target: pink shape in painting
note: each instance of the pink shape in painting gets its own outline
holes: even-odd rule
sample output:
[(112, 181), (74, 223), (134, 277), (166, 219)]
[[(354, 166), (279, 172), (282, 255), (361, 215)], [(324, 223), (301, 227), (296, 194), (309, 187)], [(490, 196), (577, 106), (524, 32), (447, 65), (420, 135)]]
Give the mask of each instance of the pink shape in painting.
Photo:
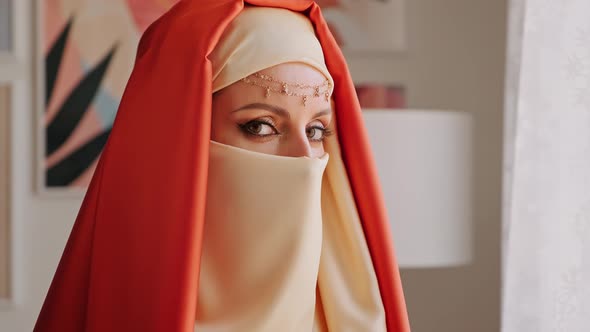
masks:
[(139, 32), (143, 32), (153, 22), (178, 1), (179, 0), (126, 0), (128, 6), (133, 17), (135, 23)]

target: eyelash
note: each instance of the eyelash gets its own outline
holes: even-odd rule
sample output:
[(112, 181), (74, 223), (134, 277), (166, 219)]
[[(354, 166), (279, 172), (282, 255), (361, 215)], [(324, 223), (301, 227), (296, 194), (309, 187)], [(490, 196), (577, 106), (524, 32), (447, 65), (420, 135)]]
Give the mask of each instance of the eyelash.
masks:
[[(271, 136), (277, 135), (281, 135), (276, 128), (274, 123), (270, 120), (256, 119), (237, 125), (243, 133), (249, 136), (257, 138), (265, 138)], [(248, 129), (248, 127), (255, 124), (258, 125), (266, 125), (271, 127), (278, 134), (268, 134), (262, 135), (254, 133)], [(315, 142), (323, 142), (324, 139), (332, 135), (333, 131), (325, 127), (319, 126), (306, 127), (306, 131), (311, 129), (320, 130), (322, 133), (322, 139), (310, 139), (310, 141)]]

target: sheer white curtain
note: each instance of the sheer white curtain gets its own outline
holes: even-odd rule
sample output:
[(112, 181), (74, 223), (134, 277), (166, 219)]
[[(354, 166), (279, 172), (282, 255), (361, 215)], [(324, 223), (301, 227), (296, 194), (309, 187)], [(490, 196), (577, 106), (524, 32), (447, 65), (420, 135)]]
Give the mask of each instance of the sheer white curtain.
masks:
[(508, 66), (506, 90), (504, 208), (502, 332), (550, 331), (590, 332), (590, 0), (510, 0)]

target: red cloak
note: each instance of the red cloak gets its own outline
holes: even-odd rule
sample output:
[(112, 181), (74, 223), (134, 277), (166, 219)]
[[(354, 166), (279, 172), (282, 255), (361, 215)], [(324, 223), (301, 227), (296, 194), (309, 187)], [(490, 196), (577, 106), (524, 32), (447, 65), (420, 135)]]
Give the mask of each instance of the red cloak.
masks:
[[(113, 129), (88, 190), (37, 321), (34, 331), (78, 332), (153, 331), (193, 331), (194, 327), (206, 192), (212, 89), (212, 68), (207, 56), (214, 48), (226, 26), (236, 17), (245, 5), (243, 0), (183, 0), (149, 27), (141, 39), (134, 68), (120, 105)], [(323, 49), (327, 66), (335, 82), (334, 99), (341, 149), (377, 277), (386, 314), (387, 330), (394, 332), (410, 331), (401, 284), (385, 208), (358, 101), (345, 60), (322, 15), (319, 6), (310, 0), (246, 0), (251, 5), (286, 8), (307, 15), (313, 24)]]

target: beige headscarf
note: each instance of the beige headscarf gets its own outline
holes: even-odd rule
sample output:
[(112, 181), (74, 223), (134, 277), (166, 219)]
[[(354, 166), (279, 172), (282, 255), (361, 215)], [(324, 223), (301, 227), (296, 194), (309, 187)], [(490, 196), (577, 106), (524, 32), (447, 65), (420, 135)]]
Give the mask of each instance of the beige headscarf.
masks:
[[(321, 183), (321, 226), (323, 230), (321, 244), (310, 241), (306, 250), (311, 246), (320, 251), (316, 293), (311, 299), (315, 305), (312, 331), (368, 331), (377, 332), (386, 331), (384, 310), (375, 273), (342, 158), (336, 133), (325, 140), (324, 147), (330, 157)], [(225, 31), (215, 49), (209, 56), (213, 68), (213, 92), (218, 91), (249, 75), (270, 67), (288, 62), (303, 62), (322, 72), (334, 88), (333, 80), (325, 64), (322, 48), (316, 36), (312, 25), (304, 15), (284, 9), (261, 7), (246, 7)], [(225, 313), (220, 307), (214, 320), (198, 321), (196, 325), (202, 331), (231, 331), (234, 326), (256, 326), (255, 331), (267, 331), (260, 326), (268, 326), (257, 317), (243, 318), (256, 323), (255, 325), (235, 325), (235, 307)], [(268, 331), (301, 331), (306, 330), (287, 324), (291, 319), (278, 317), (267, 318), (268, 321), (285, 322), (285, 326), (270, 328)], [(212, 145), (212, 153), (218, 153), (217, 158), (212, 158), (209, 164), (232, 156), (234, 151)], [(211, 281), (211, 277), (200, 280), (199, 290), (204, 293), (209, 289), (220, 289), (219, 280)], [(268, 244), (268, 250), (281, 239), (265, 242), (258, 237), (240, 240), (246, 242), (257, 241)], [(285, 312), (307, 311), (298, 301), (292, 301), (294, 307)], [(252, 296), (250, 305), (254, 307), (260, 304), (261, 299), (268, 298), (266, 294), (259, 298)], [(240, 275), (233, 274), (226, 277), (232, 278), (232, 285), (241, 284)], [(198, 317), (214, 317), (206, 314), (207, 308), (200, 307)], [(218, 259), (204, 260), (210, 264), (224, 264)], [(216, 233), (216, 241), (223, 241), (223, 234)], [(217, 296), (209, 296), (209, 300), (219, 304)], [(285, 311), (283, 306), (278, 306), (277, 315)], [(241, 257), (240, 261), (253, 261), (248, 257)], [(207, 238), (207, 220), (205, 220), (205, 238)], [(283, 242), (288, 243), (294, 239), (285, 238)], [(307, 290), (302, 297), (310, 297)], [(242, 156), (256, 157), (255, 153)], [(237, 164), (233, 171), (240, 172)], [(226, 183), (230, 186), (239, 185), (235, 183)]]
[(313, 26), (305, 16), (285, 9), (262, 7), (245, 7), (243, 11), (230, 23), (221, 38), (219, 43), (209, 56), (213, 70), (213, 92), (216, 92), (247, 76), (269, 67), (288, 62), (299, 62), (307, 64), (318, 70), (326, 77), (333, 88), (333, 80), (325, 64), (322, 48), (315, 34)]

